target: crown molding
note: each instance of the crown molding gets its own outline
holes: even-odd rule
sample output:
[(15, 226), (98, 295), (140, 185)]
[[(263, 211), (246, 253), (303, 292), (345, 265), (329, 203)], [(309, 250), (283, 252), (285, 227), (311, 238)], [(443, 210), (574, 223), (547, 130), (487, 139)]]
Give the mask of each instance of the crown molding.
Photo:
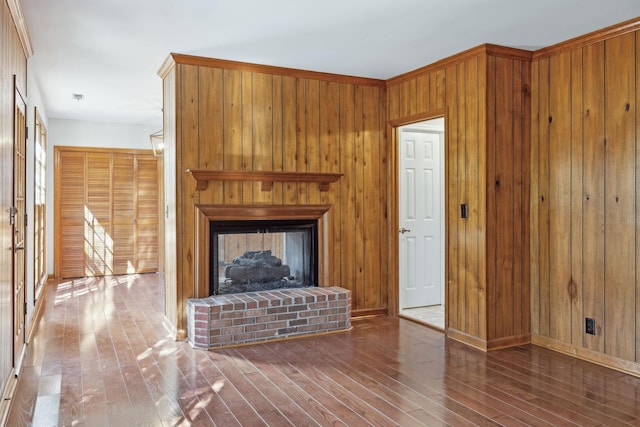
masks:
[(325, 81), (339, 83), (378, 87), (382, 88), (386, 86), (384, 80), (336, 74), (304, 70), (274, 66), (257, 64), (228, 60), (174, 53), (171, 53), (161, 68), (159, 74), (170, 71), (172, 66), (178, 64), (191, 65), (235, 70), (285, 76)]
[(462, 62), (468, 59), (482, 55), (487, 55), (527, 61), (531, 61), (533, 52), (526, 50), (490, 44), (483, 44), (467, 50), (422, 67), (399, 75), (391, 78), (386, 81), (387, 87), (396, 85), (415, 78), (429, 72), (441, 70), (448, 66)]
[(556, 44), (548, 47), (537, 50), (533, 53), (533, 60), (538, 60), (543, 59), (571, 50), (599, 42), (628, 33), (640, 30), (640, 16), (630, 20), (617, 24), (580, 36)]

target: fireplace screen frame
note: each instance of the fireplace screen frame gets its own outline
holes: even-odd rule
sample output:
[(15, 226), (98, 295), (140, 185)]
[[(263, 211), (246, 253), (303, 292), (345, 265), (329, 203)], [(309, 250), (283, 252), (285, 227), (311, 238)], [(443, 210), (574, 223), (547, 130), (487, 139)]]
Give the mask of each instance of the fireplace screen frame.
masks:
[(189, 263), (193, 262), (194, 291), (193, 298), (202, 298), (210, 296), (210, 263), (211, 259), (210, 248), (210, 226), (212, 221), (255, 220), (317, 220), (317, 267), (316, 286), (329, 286), (330, 268), (330, 255), (333, 243), (333, 239), (329, 237), (332, 229), (332, 205), (206, 205), (194, 204), (195, 222), (194, 227), (195, 237), (193, 258), (189, 253), (184, 261)]
[[(316, 220), (270, 220), (247, 220), (213, 221), (210, 225), (210, 238), (211, 248), (210, 271), (210, 295), (219, 295), (221, 274), (219, 265), (220, 257), (218, 244), (220, 235), (239, 234), (255, 234), (304, 232), (309, 241), (304, 245), (309, 253), (304, 258), (308, 263), (303, 270), (306, 274), (306, 285), (293, 287), (317, 287), (318, 266), (318, 228)], [(283, 263), (289, 260), (283, 258)], [(225, 294), (234, 292), (222, 292)]]

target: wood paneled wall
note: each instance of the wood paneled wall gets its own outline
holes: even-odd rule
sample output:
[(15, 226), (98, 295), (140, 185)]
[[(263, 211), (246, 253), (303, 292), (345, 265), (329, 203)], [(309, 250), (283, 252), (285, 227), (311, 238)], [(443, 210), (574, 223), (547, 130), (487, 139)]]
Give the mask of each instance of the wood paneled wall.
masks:
[[(640, 147), (638, 139), (640, 127), (640, 21), (613, 27), (538, 53), (533, 63), (532, 131), (531, 252), (532, 328), (533, 342), (637, 374), (640, 370), (640, 236)], [(596, 319), (596, 335), (585, 334), (586, 317)]]
[[(165, 171), (175, 164), (169, 183), (175, 182), (175, 229), (170, 218), (167, 222), (167, 250), (166, 275), (176, 275), (167, 279), (167, 294), (175, 293), (176, 313), (168, 306), (167, 314), (179, 331), (186, 328), (186, 299), (199, 296), (194, 280), (194, 205), (199, 204), (261, 204), (294, 205), (332, 204), (329, 237), (331, 244), (329, 279), (325, 286), (338, 285), (352, 290), (353, 311), (386, 310), (387, 303), (388, 271), (386, 267), (389, 243), (386, 205), (387, 195), (386, 93), (383, 81), (309, 72), (173, 54), (160, 72), (165, 81)], [(261, 191), (259, 182), (211, 182), (205, 191), (197, 192), (192, 178), (185, 173), (186, 169), (296, 171), (343, 173), (341, 179), (326, 192), (320, 192), (317, 184), (275, 183), (271, 191)], [(170, 245), (170, 232), (176, 236), (175, 246)], [(175, 256), (175, 273), (169, 270)], [(168, 295), (167, 304), (173, 303), (173, 295)]]
[(7, 2), (3, 1), (0, 10), (0, 72), (0, 246), (0, 302), (0, 368), (0, 395), (4, 389), (13, 367), (13, 347), (9, 343), (13, 343), (13, 306), (12, 260), (13, 256), (12, 245), (12, 228), (9, 222), (8, 209), (12, 205), (13, 185), (13, 165), (14, 153), (13, 149), (14, 129), (14, 76), (16, 76), (16, 84), (22, 95), (26, 97), (27, 60), (9, 9)]
[[(529, 242), (528, 201), (529, 182), (530, 52), (489, 45), (484, 45), (388, 81), (388, 106), (391, 125), (396, 126), (438, 116), (445, 116), (446, 271), (447, 335), (484, 349), (490, 349), (526, 342), (530, 339), (530, 305), (528, 257)], [(394, 213), (390, 221), (392, 229), (397, 227), (398, 196), (394, 185), (390, 190), (389, 211)], [(390, 264), (397, 270), (397, 237), (395, 232)], [(397, 308), (397, 285), (390, 288), (390, 306)], [(467, 219), (460, 218), (460, 206), (463, 202), (468, 205), (469, 215)], [(393, 166), (389, 182), (397, 182), (397, 172)], [(394, 167), (397, 142), (390, 149)], [(393, 136), (390, 140), (395, 141), (395, 129), (389, 129)]]

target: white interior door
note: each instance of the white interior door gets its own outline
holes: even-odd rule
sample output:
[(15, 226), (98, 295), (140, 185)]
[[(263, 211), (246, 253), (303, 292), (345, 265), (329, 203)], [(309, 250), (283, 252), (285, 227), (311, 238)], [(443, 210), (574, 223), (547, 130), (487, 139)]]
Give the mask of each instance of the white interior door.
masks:
[(443, 304), (443, 262), (444, 258), (442, 241), (444, 232), (443, 219), (443, 160), (441, 156), (442, 151), (443, 133), (438, 127), (426, 126), (422, 129), (416, 126), (400, 128), (399, 158), (400, 162), (399, 192), (400, 234), (400, 309)]

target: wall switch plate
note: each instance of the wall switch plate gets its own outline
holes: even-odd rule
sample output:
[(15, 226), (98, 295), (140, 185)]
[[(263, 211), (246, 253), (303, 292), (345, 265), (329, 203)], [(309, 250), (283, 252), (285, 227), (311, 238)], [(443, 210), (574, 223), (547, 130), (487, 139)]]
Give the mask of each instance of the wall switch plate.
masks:
[(591, 318), (585, 318), (585, 332), (588, 334), (595, 335), (595, 319)]
[(461, 204), (461, 218), (468, 218), (468, 208), (466, 202), (465, 204)]

